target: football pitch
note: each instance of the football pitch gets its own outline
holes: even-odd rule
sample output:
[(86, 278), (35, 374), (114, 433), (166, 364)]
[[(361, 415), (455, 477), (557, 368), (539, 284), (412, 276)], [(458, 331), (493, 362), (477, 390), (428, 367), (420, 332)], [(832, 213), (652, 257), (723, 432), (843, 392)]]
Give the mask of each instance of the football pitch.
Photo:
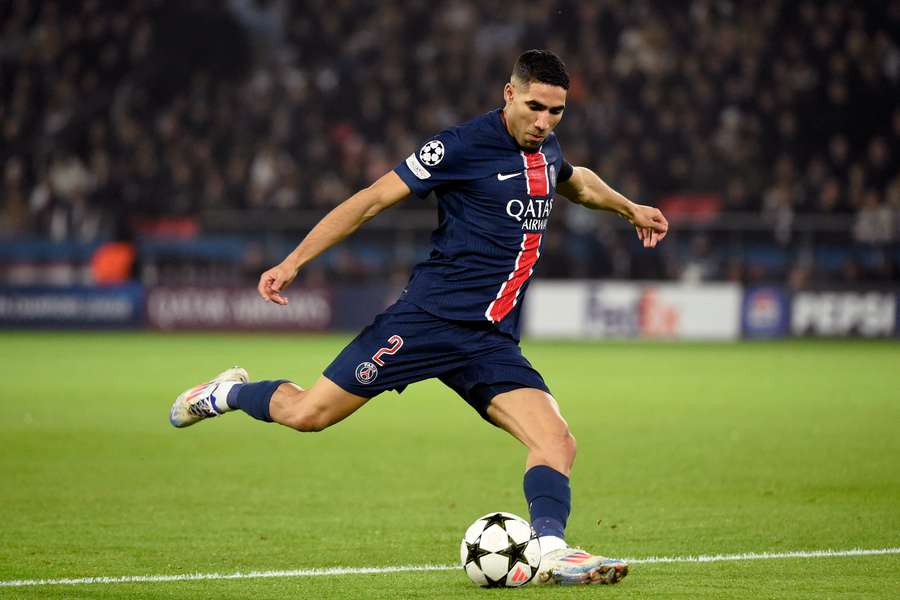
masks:
[(613, 587), (480, 590), (457, 568), (459, 540), (468, 524), (483, 513), (501, 509), (528, 516), (520, 488), (524, 451), (513, 438), (491, 426), (439, 382), (426, 382), (376, 398), (355, 415), (325, 432), (301, 434), (236, 413), (180, 431), (169, 426), (166, 412), (177, 393), (235, 363), (248, 368), (252, 379), (288, 378), (309, 385), (350, 336), (4, 332), (0, 340), (4, 380), (0, 397), (0, 507), (0, 598), (493, 598), (497, 597), (722, 598), (896, 598), (900, 592), (900, 342), (792, 341), (729, 344), (525, 342), (523, 350), (548, 381), (578, 441), (568, 538), (592, 552), (635, 560), (627, 579)]

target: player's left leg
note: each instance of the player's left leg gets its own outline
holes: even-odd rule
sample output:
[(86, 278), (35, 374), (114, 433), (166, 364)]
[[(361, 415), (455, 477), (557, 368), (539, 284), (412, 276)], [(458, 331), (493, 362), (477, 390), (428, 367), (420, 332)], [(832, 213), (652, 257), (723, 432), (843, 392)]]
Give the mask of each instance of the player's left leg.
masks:
[(525, 445), (528, 450), (526, 461), (526, 470), (541, 465), (547, 466), (568, 477), (576, 454), (576, 442), (560, 412), (558, 405), (552, 395), (545, 391), (531, 388), (520, 388), (495, 395), (486, 409), (487, 414), (494, 423), (510, 433)]
[(540, 537), (543, 555), (542, 566), (535, 583), (583, 584), (600, 583), (616, 583), (627, 574), (627, 565), (622, 561), (593, 555), (576, 548), (569, 547), (564, 540), (564, 532), (571, 505), (569, 476), (576, 452), (576, 444), (554, 398), (544, 390), (529, 388), (519, 388), (495, 395), (486, 409), (486, 414), (492, 421), (522, 442), (528, 450), (524, 480), (524, 488), (533, 526)]

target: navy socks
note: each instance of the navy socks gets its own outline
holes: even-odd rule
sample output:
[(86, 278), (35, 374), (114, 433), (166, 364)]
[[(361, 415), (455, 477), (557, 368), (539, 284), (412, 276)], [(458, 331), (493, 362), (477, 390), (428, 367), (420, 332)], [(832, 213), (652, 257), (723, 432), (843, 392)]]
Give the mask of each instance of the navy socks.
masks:
[(543, 465), (537, 465), (528, 470), (524, 477), (524, 491), (530, 513), (532, 525), (538, 536), (552, 536), (564, 539), (564, 532), (571, 507), (571, 492), (568, 478), (551, 467)]
[(274, 380), (234, 385), (227, 395), (227, 403), (229, 407), (242, 410), (253, 418), (267, 422), (273, 422), (268, 409), (272, 395), (282, 383), (286, 383), (286, 380)]

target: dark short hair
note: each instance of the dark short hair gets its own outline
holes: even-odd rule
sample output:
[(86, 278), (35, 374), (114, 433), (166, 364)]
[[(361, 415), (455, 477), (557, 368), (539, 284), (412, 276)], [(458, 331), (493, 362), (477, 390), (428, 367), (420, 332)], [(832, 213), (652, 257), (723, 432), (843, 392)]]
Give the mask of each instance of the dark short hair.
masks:
[(533, 49), (525, 52), (519, 56), (513, 68), (512, 76), (524, 83), (538, 82), (561, 87), (568, 90), (570, 83), (568, 71), (565, 65), (557, 55), (548, 50)]

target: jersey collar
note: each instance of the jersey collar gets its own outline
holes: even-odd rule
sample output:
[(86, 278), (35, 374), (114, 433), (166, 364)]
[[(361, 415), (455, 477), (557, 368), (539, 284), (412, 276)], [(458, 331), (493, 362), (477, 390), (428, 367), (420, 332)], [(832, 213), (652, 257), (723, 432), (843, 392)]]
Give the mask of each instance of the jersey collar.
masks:
[(506, 126), (506, 123), (502, 108), (499, 108), (492, 112), (492, 121), (495, 127), (515, 150), (524, 152), (530, 154), (540, 151), (542, 146), (537, 149), (530, 149), (519, 146), (516, 140), (509, 132)]

